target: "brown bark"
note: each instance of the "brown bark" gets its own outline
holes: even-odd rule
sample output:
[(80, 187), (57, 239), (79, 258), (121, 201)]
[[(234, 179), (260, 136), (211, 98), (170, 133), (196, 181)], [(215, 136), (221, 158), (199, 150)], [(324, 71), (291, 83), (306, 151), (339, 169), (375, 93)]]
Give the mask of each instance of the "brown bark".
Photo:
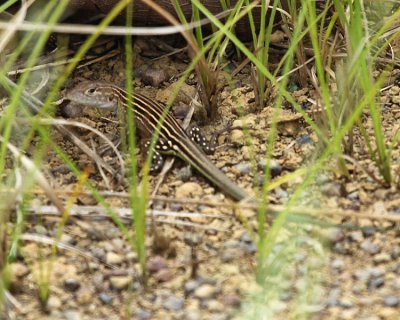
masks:
[[(66, 11), (63, 17), (65, 18), (72, 17), (81, 23), (85, 23), (93, 17), (106, 15), (120, 0), (70, 0)], [(161, 16), (155, 12), (140, 0), (134, 0), (133, 17), (133, 24), (136, 26), (153, 26), (168, 25), (167, 21)], [(243, 39), (250, 39), (251, 35), (247, 15), (243, 18), (235, 25), (235, 31), (238, 36)], [(223, 11), (219, 0), (207, 0), (201, 2), (209, 11), (215, 15)], [(192, 15), (192, 2), (188, 0), (179, 0), (180, 6), (187, 19), (190, 20)], [(173, 16), (177, 17), (173, 6), (171, 0), (158, 0), (157, 3)], [(252, 13), (257, 26), (260, 19), (260, 8), (254, 8)], [(33, 6), (32, 11), (35, 11), (35, 7), (39, 9), (45, 4), (47, 0), (37, 0)], [(118, 24), (125, 24), (125, 11), (114, 21)], [(233, 7), (237, 1), (231, 0), (231, 7)], [(210, 25), (204, 29), (211, 30)], [(277, 17), (279, 20), (279, 13)]]

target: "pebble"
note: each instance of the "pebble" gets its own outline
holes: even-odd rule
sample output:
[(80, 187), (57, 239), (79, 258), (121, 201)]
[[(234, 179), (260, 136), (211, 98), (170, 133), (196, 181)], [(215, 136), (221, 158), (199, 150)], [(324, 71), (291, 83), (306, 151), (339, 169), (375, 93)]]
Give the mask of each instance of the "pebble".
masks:
[(167, 282), (173, 279), (174, 277), (174, 273), (172, 270), (168, 269), (163, 269), (161, 270), (160, 270), (156, 273), (153, 275), (154, 279), (155, 279), (160, 282)]
[(51, 296), (50, 296), (47, 302), (47, 306), (48, 310), (50, 310), (59, 309), (61, 306), (61, 301), (57, 296), (53, 295)]
[(332, 248), (332, 252), (333, 250), (336, 254), (337, 253), (345, 255), (349, 253), (349, 251), (347, 247), (341, 242), (338, 242), (337, 244), (336, 242)]
[(349, 309), (353, 307), (353, 305), (352, 301), (348, 298), (342, 298), (339, 303), (339, 304), (342, 308)]
[(179, 181), (180, 180), (184, 182), (187, 182), (193, 175), (192, 171), (191, 166), (183, 166), (183, 167), (179, 169), (176, 175), (176, 177)]
[(349, 234), (349, 240), (355, 242), (362, 242), (360, 241), (364, 240), (363, 233), (360, 231), (354, 231)]
[(141, 77), (142, 82), (147, 85), (158, 88), (163, 82), (167, 80), (168, 76), (166, 71), (162, 69), (158, 69), (148, 68), (143, 73)]
[(78, 320), (82, 319), (80, 312), (76, 310), (67, 310), (64, 312), (64, 316), (65, 320)]
[(400, 257), (400, 246), (396, 246), (392, 249), (391, 254), (391, 256), (393, 260), (398, 259), (396, 258)]
[(369, 290), (374, 290), (383, 286), (385, 282), (383, 277), (376, 277), (378, 278), (373, 278), (368, 281), (368, 285), (367, 285)]
[(238, 256), (238, 252), (237, 248), (225, 248), (222, 253), (221, 256), (221, 260), (226, 263), (234, 261)]
[(200, 185), (200, 184), (193, 182), (187, 182), (183, 184), (176, 188), (176, 196), (178, 199), (181, 198), (188, 198), (199, 197), (203, 195), (203, 189)]
[(92, 294), (91, 290), (90, 290), (86, 288), (81, 288), (77, 293), (77, 302), (82, 305), (86, 305), (90, 302), (92, 301)]
[(232, 123), (231, 128), (234, 129), (253, 128), (255, 128), (256, 124), (256, 115), (252, 114), (250, 114), (245, 117), (238, 119), (234, 120)]
[(101, 292), (99, 295), (99, 297), (100, 301), (104, 304), (109, 304), (111, 303), (113, 298), (111, 296), (104, 292)]
[(244, 243), (249, 244), (253, 243), (252, 239), (250, 235), (247, 231), (246, 231), (242, 233), (240, 237), (240, 241)]
[(338, 228), (328, 228), (330, 229), (326, 229), (326, 231), (322, 231), (324, 236), (330, 241), (334, 243), (341, 241), (344, 239), (345, 235), (342, 229)]
[(320, 186), (320, 190), (322, 193), (323, 194), (328, 197), (341, 197), (343, 192), (342, 193), (343, 189), (341, 184), (334, 182), (330, 182), (332, 183), (323, 184), (325, 185)]
[(71, 236), (67, 234), (62, 234), (61, 239), (60, 237), (60, 242), (67, 244), (74, 245), (76, 245), (77, 242), (76, 239)]
[(340, 270), (343, 269), (344, 265), (344, 261), (341, 259), (336, 259), (334, 260), (333, 260), (331, 264), (332, 268)]
[(392, 281), (391, 286), (394, 290), (400, 290), (400, 278), (396, 277), (398, 278), (393, 279), (393, 283)]
[(222, 296), (221, 300), (223, 304), (228, 306), (239, 307), (241, 303), (241, 299), (239, 295), (235, 294), (229, 294)]
[(374, 277), (375, 278), (383, 276), (385, 272), (382, 268), (372, 267), (374, 268), (368, 268), (357, 270), (354, 275), (355, 275), (356, 278), (361, 281), (368, 281), (369, 279)]
[(171, 296), (167, 298), (163, 305), (167, 310), (176, 311), (180, 310), (183, 308), (184, 304), (184, 299), (180, 297), (175, 296)]
[(69, 291), (74, 292), (78, 290), (80, 288), (81, 284), (79, 280), (74, 278), (68, 278), (64, 280), (64, 287)]
[(132, 280), (132, 276), (128, 276), (114, 276), (110, 277), (110, 283), (113, 288), (116, 289), (120, 290), (125, 289), (131, 284)]
[(210, 300), (206, 303), (208, 310), (209, 310), (213, 312), (220, 312), (224, 310), (224, 305), (222, 303), (217, 300)]
[(252, 167), (250, 163), (244, 162), (242, 162), (237, 164), (233, 167), (242, 175), (247, 175), (251, 173), (251, 169)]
[(148, 259), (147, 266), (149, 272), (151, 273), (155, 273), (160, 271), (160, 270), (168, 268), (167, 260), (160, 256), (153, 256)]
[[(282, 171), (282, 167), (278, 160), (272, 159), (270, 159), (269, 164), (270, 173), (272, 178), (273, 178), (280, 175)], [(258, 170), (263, 171), (266, 169), (268, 162), (266, 159), (261, 159), (257, 164), (257, 166)]]
[(106, 260), (107, 264), (114, 265), (118, 265), (122, 263), (125, 259), (125, 257), (116, 253), (109, 251), (106, 255)]
[(194, 291), (194, 295), (196, 298), (203, 299), (208, 299), (212, 298), (215, 294), (216, 293), (216, 289), (214, 286), (207, 284), (203, 284)]
[(231, 131), (230, 135), (230, 139), (231, 143), (237, 146), (243, 146), (245, 143), (245, 137), (243, 131), (235, 129)]
[(244, 246), (245, 252), (252, 255), (256, 253), (257, 252), (257, 248), (255, 244), (251, 243), (252, 244), (248, 244)]
[(286, 191), (279, 188), (280, 189), (275, 191), (275, 195), (278, 199), (283, 200), (285, 200), (289, 198), (289, 193)]
[(254, 177), (252, 182), (254, 187), (262, 187), (264, 185), (265, 181), (265, 176), (262, 174), (256, 174)]
[(390, 295), (385, 297), (384, 297), (383, 301), (386, 306), (391, 307), (398, 307), (400, 305), (400, 301), (399, 297), (393, 296), (394, 295)]
[(199, 320), (201, 319), (201, 315), (199, 311), (194, 309), (188, 309), (190, 310), (185, 310), (185, 319), (188, 320)]
[(193, 293), (200, 285), (200, 282), (196, 280), (190, 280), (186, 282), (184, 286), (185, 295), (189, 295)]
[(359, 193), (356, 191), (349, 193), (347, 196), (348, 199), (354, 201), (358, 200), (359, 198)]
[(376, 228), (372, 226), (367, 226), (363, 228), (362, 231), (364, 237), (370, 237), (374, 235), (375, 235), (376, 231)]
[(374, 256), (373, 261), (378, 264), (378, 263), (382, 263), (391, 261), (391, 256), (387, 253), (384, 252), (380, 253)]
[(381, 247), (375, 244), (369, 240), (366, 240), (361, 243), (360, 248), (364, 251), (372, 255), (374, 255), (380, 252), (381, 248)]
[(140, 308), (136, 310), (135, 309), (134, 317), (131, 319), (143, 319), (143, 320), (147, 319), (151, 319), (152, 317), (152, 315), (150, 311)]
[(341, 289), (339, 288), (332, 288), (334, 289), (330, 290), (327, 300), (328, 305), (333, 306), (335, 306), (339, 304), (339, 299), (341, 295)]
[(29, 268), (23, 264), (18, 262), (16, 262), (11, 264), (10, 264), (9, 268), (11, 277), (12, 279), (15, 278), (21, 278), (29, 274)]

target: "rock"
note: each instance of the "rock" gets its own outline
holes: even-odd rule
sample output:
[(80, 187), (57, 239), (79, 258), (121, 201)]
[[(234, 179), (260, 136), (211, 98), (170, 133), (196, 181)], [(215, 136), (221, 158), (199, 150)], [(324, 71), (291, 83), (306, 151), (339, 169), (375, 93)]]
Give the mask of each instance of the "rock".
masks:
[(367, 285), (369, 290), (374, 290), (383, 286), (385, 282), (383, 277), (376, 277), (378, 278), (373, 278), (369, 280)]
[(163, 269), (161, 270), (160, 270), (156, 273), (153, 275), (154, 279), (155, 279), (160, 282), (167, 282), (173, 279), (174, 277), (174, 273), (172, 270), (168, 269)]
[(173, 311), (177, 311), (182, 309), (184, 305), (184, 299), (180, 297), (175, 296), (171, 296), (167, 298), (163, 305), (167, 310)]
[(269, 163), (268, 162), (266, 159), (261, 159), (257, 164), (258, 171), (259, 170), (264, 172), (268, 164), (269, 164), (269, 170), (270, 170), (271, 178), (275, 178), (275, 177), (280, 175), (282, 171), (282, 167), (279, 161), (278, 161), (274, 159), (270, 159)]
[(202, 237), (200, 235), (196, 234), (187, 234), (184, 236), (184, 240), (185, 244), (186, 244), (192, 247), (198, 246), (202, 241)]
[(367, 268), (365, 269), (361, 269), (356, 271), (354, 275), (358, 280), (363, 281), (367, 281), (371, 278), (376, 278), (381, 277), (385, 274), (385, 270), (381, 268)]
[(113, 288), (118, 290), (122, 290), (127, 288), (132, 282), (132, 276), (128, 275), (129, 276), (114, 276), (110, 277), (110, 283)]
[(213, 297), (216, 293), (216, 289), (214, 286), (207, 284), (203, 284), (194, 291), (194, 295), (196, 298), (203, 299), (209, 299)]
[(400, 246), (396, 246), (392, 249), (391, 254), (391, 256), (393, 260), (398, 259), (396, 258), (400, 257)]
[(336, 259), (334, 260), (333, 260), (331, 264), (332, 268), (340, 270), (343, 269), (344, 265), (344, 261), (341, 259)]
[(383, 302), (386, 306), (391, 307), (398, 307), (400, 305), (400, 301), (399, 297), (393, 296), (394, 295), (390, 295), (385, 297), (384, 296)]
[(341, 295), (341, 289), (339, 288), (333, 288), (333, 289), (329, 291), (329, 296), (328, 294), (327, 302), (329, 306), (335, 306), (339, 304), (339, 300)]
[(64, 312), (64, 316), (65, 320), (78, 320), (82, 319), (80, 312), (76, 310), (67, 310)]
[(16, 262), (11, 264), (10, 263), (9, 270), (11, 277), (11, 279), (16, 278), (20, 278), (24, 277), (30, 273), (29, 268), (22, 263)]
[(374, 255), (380, 252), (381, 248), (380, 246), (375, 244), (369, 240), (366, 240), (361, 243), (360, 248), (364, 251), (372, 255)]
[(147, 266), (149, 272), (151, 273), (155, 273), (160, 271), (160, 270), (168, 268), (167, 260), (160, 256), (153, 256), (148, 259)]
[(349, 240), (355, 242), (362, 242), (360, 241), (364, 240), (363, 233), (360, 231), (354, 231), (349, 234)]
[(113, 298), (111, 296), (104, 292), (101, 292), (99, 295), (99, 297), (100, 301), (104, 304), (109, 304), (111, 303)]
[(220, 312), (224, 310), (224, 305), (220, 302), (217, 300), (210, 300), (206, 303), (208, 310), (210, 310), (212, 312)]
[(287, 200), (289, 197), (289, 193), (286, 191), (279, 188), (278, 187), (276, 191), (275, 189), (275, 196), (279, 199), (283, 201)]
[[(196, 94), (196, 88), (185, 83), (183, 83), (183, 84), (180, 88), (177, 96), (174, 102), (176, 105), (180, 103), (181, 102), (185, 104), (190, 104), (192, 99)], [(156, 99), (161, 102), (166, 103), (171, 96), (177, 89), (177, 83), (174, 83), (169, 86), (163, 90), (159, 90), (156, 95)]]
[(185, 319), (188, 320), (200, 320), (201, 318), (201, 312), (200, 314), (199, 310), (191, 309), (186, 309), (185, 312)]
[(121, 255), (115, 253), (111, 251), (106, 253), (106, 260), (107, 264), (113, 265), (117, 265), (122, 263), (125, 259), (125, 257)]
[(235, 130), (236, 129), (241, 129), (245, 128), (252, 129), (256, 127), (256, 120), (257, 116), (254, 114), (250, 114), (241, 119), (237, 119), (232, 122), (231, 129)]
[(51, 295), (48, 300), (46, 305), (49, 311), (60, 308), (62, 304), (60, 299), (56, 296), (55, 295)]
[(242, 233), (240, 237), (240, 241), (244, 243), (249, 244), (253, 243), (252, 239), (250, 235), (247, 231), (246, 231)]
[(324, 236), (330, 241), (334, 243), (341, 241), (344, 239), (345, 235), (342, 229), (331, 227), (333, 228), (325, 229), (322, 231)]
[(241, 297), (236, 294), (228, 294), (223, 296), (222, 296), (221, 300), (224, 305), (235, 307), (239, 307), (241, 303)]
[(178, 199), (181, 198), (188, 198), (201, 197), (203, 194), (203, 189), (198, 183), (192, 182), (187, 182), (176, 188), (176, 196)]
[(144, 320), (153, 318), (152, 317), (152, 315), (150, 311), (140, 308), (136, 310), (135, 311), (134, 315), (132, 319), (139, 319)]
[(176, 173), (176, 178), (181, 181), (186, 182), (193, 176), (192, 171), (192, 169), (190, 165), (187, 165), (178, 170), (177, 175)]
[(233, 167), (242, 175), (247, 175), (251, 173), (251, 169), (252, 167), (250, 163), (249, 163), (242, 162), (237, 164)]
[(200, 283), (196, 280), (190, 280), (186, 282), (184, 286), (185, 295), (189, 295), (193, 293), (200, 285)]
[(339, 302), (340, 306), (343, 308), (348, 309), (352, 308), (354, 304), (353, 303), (349, 298), (342, 298)]
[(342, 184), (334, 182), (330, 182), (332, 183), (327, 183), (320, 186), (320, 190), (322, 193), (323, 194), (328, 197), (341, 197), (343, 193), (343, 188)]
[(226, 263), (234, 261), (238, 256), (238, 250), (235, 248), (227, 248), (225, 249), (224, 249), (221, 255), (221, 260)]
[(383, 263), (391, 261), (391, 256), (387, 253), (383, 252), (383, 253), (376, 254), (373, 259), (374, 262), (378, 264), (381, 263)]
[(136, 251), (131, 251), (127, 253), (126, 256), (127, 261), (136, 262), (138, 262), (138, 255)]
[(81, 285), (79, 280), (74, 278), (68, 278), (64, 280), (64, 287), (69, 291), (73, 292), (77, 291), (80, 287)]
[(141, 76), (141, 79), (144, 84), (149, 85), (153, 87), (159, 87), (162, 83), (166, 81), (168, 77), (168, 75), (166, 71), (162, 69), (155, 69), (150, 67), (145, 70)]
[(314, 142), (310, 136), (308, 135), (302, 135), (296, 139), (296, 143), (299, 145), (312, 144), (314, 144)]
[(81, 288), (77, 293), (77, 302), (81, 305), (86, 305), (92, 301), (93, 294), (92, 291), (86, 288)]
[(362, 234), (363, 232), (364, 237), (370, 237), (374, 235), (375, 235), (376, 231), (376, 228), (372, 226), (367, 226), (362, 229)]
[(392, 283), (391, 284), (391, 285), (394, 290), (399, 290), (400, 292), (400, 278), (395, 278), (397, 279), (394, 279)]
[(235, 129), (231, 131), (230, 136), (231, 143), (237, 146), (243, 146), (245, 143), (245, 137), (243, 131)]

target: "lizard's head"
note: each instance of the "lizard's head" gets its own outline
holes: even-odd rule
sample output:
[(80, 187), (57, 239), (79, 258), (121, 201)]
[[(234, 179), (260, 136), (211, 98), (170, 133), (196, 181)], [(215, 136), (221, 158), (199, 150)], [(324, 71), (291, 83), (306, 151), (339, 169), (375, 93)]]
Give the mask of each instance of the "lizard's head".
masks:
[(80, 83), (66, 94), (66, 99), (84, 105), (105, 109), (116, 108), (118, 105), (118, 89), (115, 85), (108, 83), (104, 82), (92, 81), (85, 81)]

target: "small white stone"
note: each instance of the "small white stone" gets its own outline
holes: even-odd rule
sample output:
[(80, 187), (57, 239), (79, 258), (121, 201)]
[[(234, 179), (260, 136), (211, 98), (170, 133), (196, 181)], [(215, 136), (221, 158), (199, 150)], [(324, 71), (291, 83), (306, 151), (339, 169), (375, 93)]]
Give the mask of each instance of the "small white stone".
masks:
[(106, 258), (106, 262), (109, 264), (115, 265), (116, 264), (120, 264), (125, 260), (124, 257), (124, 256), (117, 254), (111, 251), (109, 252), (107, 252)]

